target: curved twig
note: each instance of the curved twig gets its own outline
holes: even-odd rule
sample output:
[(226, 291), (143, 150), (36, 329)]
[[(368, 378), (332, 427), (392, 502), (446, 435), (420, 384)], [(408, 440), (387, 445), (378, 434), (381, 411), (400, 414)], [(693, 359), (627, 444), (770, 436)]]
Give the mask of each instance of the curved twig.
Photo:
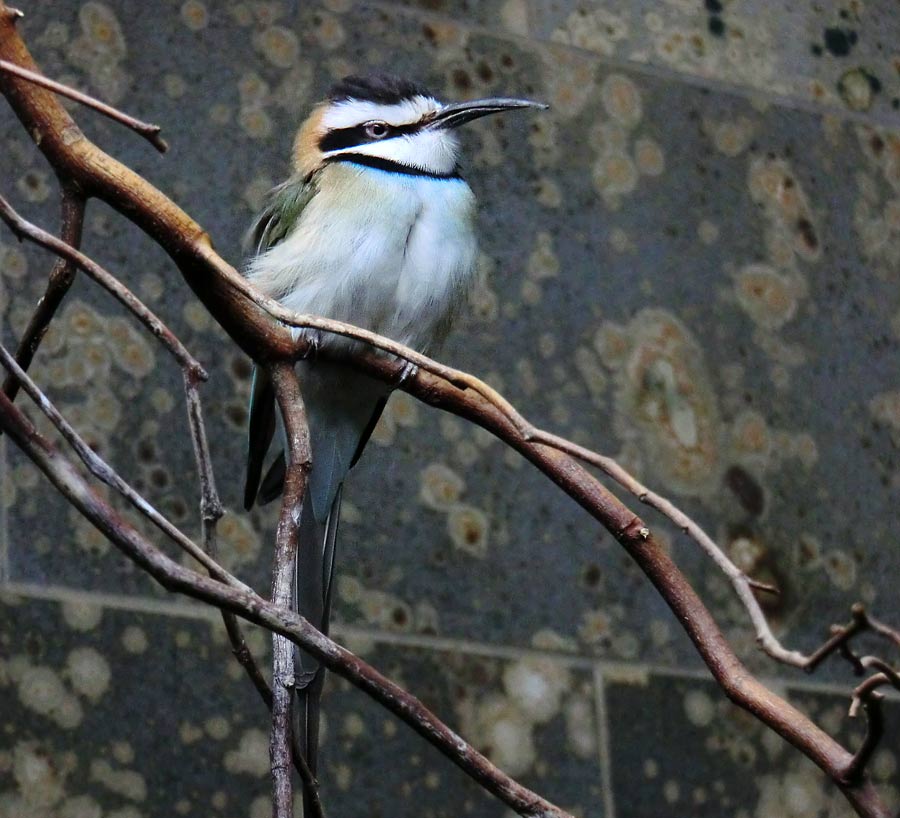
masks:
[[(24, 331), (16, 352), (16, 359), (23, 370), (27, 371), (51, 322), (75, 278), (76, 266), (67, 258), (58, 258), (52, 267), (44, 294), (40, 299)], [(85, 198), (71, 186), (63, 184), (60, 194), (61, 218), (61, 240), (76, 249), (80, 247), (85, 209)], [(20, 383), (10, 375), (4, 383), (3, 390), (11, 399), (15, 399)]]
[(129, 128), (147, 140), (161, 153), (168, 151), (168, 144), (160, 135), (161, 127), (141, 121), (91, 96), (36, 72), (21, 67), (5, 60), (0, 60), (0, 70), (14, 75), (76, 101)]

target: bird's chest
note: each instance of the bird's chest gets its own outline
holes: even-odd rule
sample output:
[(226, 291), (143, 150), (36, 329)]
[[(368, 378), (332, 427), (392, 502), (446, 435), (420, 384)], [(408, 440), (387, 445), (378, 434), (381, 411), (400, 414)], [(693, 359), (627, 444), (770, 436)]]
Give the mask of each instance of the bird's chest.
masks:
[(322, 314), (366, 327), (419, 347), (466, 293), (475, 263), (474, 196), (465, 181), (412, 176), (371, 169), (335, 168), (334, 185), (324, 186), (304, 215), (302, 226), (287, 242), (298, 273), (294, 290), (282, 300), (290, 308)]

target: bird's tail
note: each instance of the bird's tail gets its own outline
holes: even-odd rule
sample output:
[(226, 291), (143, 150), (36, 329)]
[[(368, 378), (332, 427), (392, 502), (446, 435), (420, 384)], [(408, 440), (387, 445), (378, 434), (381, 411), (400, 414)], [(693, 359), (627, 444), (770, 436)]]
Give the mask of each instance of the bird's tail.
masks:
[[(295, 578), (294, 599), (296, 611), (324, 633), (328, 634), (331, 606), (336, 542), (342, 492), (339, 486), (332, 503), (331, 510), (324, 524), (317, 521), (308, 502), (305, 502), (300, 527), (299, 548)], [(300, 749), (313, 776), (317, 775), (318, 748), (320, 715), (320, 701), (325, 679), (325, 668), (307, 652), (295, 647), (294, 656), (294, 674), (296, 698), (294, 727)], [(312, 813), (310, 808), (311, 794), (304, 788), (304, 818), (308, 818)]]

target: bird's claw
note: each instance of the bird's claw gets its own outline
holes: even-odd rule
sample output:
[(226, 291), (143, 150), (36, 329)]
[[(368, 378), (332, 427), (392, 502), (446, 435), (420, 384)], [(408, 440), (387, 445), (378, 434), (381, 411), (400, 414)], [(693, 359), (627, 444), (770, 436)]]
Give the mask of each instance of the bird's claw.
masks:
[(395, 389), (402, 386), (407, 380), (416, 376), (420, 368), (415, 364), (409, 361), (405, 361), (400, 371), (396, 377), (394, 384)]
[(306, 348), (300, 356), (302, 360), (314, 359), (322, 345), (322, 334), (318, 329), (307, 327), (295, 328), (293, 332), (295, 340), (303, 341), (307, 344)]

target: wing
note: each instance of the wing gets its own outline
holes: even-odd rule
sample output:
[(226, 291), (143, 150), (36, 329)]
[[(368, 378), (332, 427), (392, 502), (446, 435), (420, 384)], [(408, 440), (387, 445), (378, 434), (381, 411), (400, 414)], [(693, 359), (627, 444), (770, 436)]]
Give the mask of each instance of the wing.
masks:
[[(252, 225), (245, 239), (245, 249), (254, 255), (261, 255), (284, 239), (293, 230), (307, 205), (318, 190), (315, 179), (292, 178), (269, 191), (264, 208)], [(249, 410), (247, 465), (244, 496), (244, 506), (248, 510), (252, 507), (260, 490), (260, 481), (265, 460), (273, 438), (276, 426), (275, 397), (271, 382), (261, 369), (254, 367)]]
[(283, 183), (275, 187), (267, 194), (263, 209), (254, 221), (245, 237), (244, 248), (246, 253), (256, 255), (262, 254), (285, 238), (293, 229), (306, 207), (318, 190), (316, 175), (307, 179), (292, 177)]

